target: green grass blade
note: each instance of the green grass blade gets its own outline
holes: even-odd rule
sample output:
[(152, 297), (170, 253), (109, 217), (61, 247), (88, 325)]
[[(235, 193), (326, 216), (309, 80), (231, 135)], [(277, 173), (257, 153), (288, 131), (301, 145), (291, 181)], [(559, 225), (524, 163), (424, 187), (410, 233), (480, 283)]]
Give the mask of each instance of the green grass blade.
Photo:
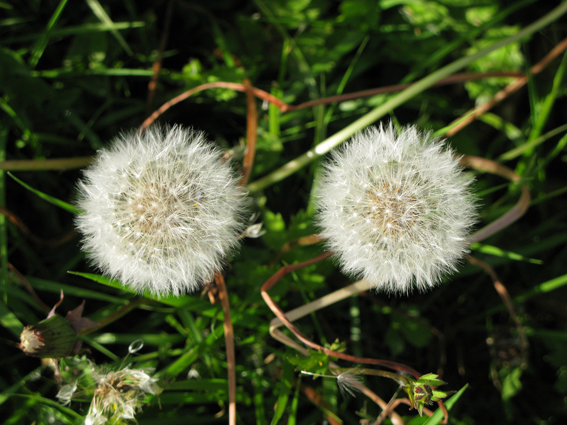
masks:
[[(115, 25), (103, 7), (98, 0), (85, 0), (95, 15), (102, 23), (110, 26)], [(129, 56), (133, 56), (133, 52), (125, 40), (120, 33), (116, 30), (111, 30), (113, 35), (125, 51)]]
[(12, 174), (8, 172), (8, 175), (18, 183), (38, 196), (43, 199), (65, 210), (74, 214), (81, 214), (82, 210), (79, 209), (70, 204), (53, 197), (33, 188), (16, 177)]
[[(119, 281), (102, 275), (69, 271), (68, 273), (86, 278), (110, 287), (122, 290), (134, 294), (138, 294), (138, 291), (134, 290), (126, 285), (123, 284)], [(153, 295), (148, 291), (144, 291), (143, 296), (150, 299), (178, 308), (182, 307), (193, 301), (193, 298), (189, 296), (178, 296), (164, 297), (160, 298)]]
[(64, 294), (71, 295), (81, 299), (83, 298), (88, 299), (98, 300), (120, 305), (127, 304), (129, 300), (106, 294), (103, 292), (90, 290), (85, 288), (68, 285), (53, 281), (27, 276), (28, 280), (34, 288), (54, 293), (59, 293), (63, 289)]
[(543, 264), (543, 261), (536, 259), (528, 258), (516, 253), (509, 251), (490, 245), (479, 243), (475, 243), (470, 246), (470, 250), (474, 250), (482, 253), (510, 259), (518, 261), (524, 261), (529, 262), (533, 264)]
[(11, 332), (15, 336), (19, 338), (24, 326), (16, 316), (14, 315), (3, 301), (0, 301), (0, 322), (2, 326)]
[(378, 120), (397, 107), (411, 99), (442, 79), (454, 73), (473, 62), (504, 46), (522, 39), (543, 28), (567, 12), (567, 2), (563, 2), (549, 13), (537, 21), (529, 25), (519, 32), (484, 49), (475, 54), (461, 58), (430, 74), (391, 98), (365, 115), (308, 151), (272, 173), (248, 185), (248, 190), (252, 193), (260, 190), (282, 180), (328, 152), (345, 141), (354, 134)]
[[(98, 23), (86, 23), (81, 25), (65, 27), (66, 28), (53, 29), (50, 33), (50, 37), (62, 37), (76, 35), (95, 33), (106, 32), (116, 30), (123, 30), (127, 29), (140, 28), (145, 26), (145, 22), (117, 22), (112, 24)], [(37, 39), (42, 35), (36, 34), (30, 34), (12, 38), (8, 41), (11, 43), (19, 43)]]
[(514, 298), (513, 302), (517, 303), (526, 301), (536, 295), (547, 293), (560, 288), (567, 285), (567, 274), (563, 275), (545, 282), (538, 285), (531, 290), (521, 295)]
[[(565, 69), (567, 65), (567, 53), (563, 55), (563, 59), (557, 70), (557, 71), (554, 77), (552, 87), (550, 93), (546, 96), (541, 104), (528, 140), (529, 142), (538, 138), (541, 134), (550, 114), (556, 99), (561, 95), (560, 91), (562, 87), (563, 79), (565, 73)], [(530, 155), (532, 151), (531, 149), (525, 152), (525, 155)]]
[(49, 21), (44, 31), (36, 43), (32, 51), (31, 56), (29, 62), (30, 67), (34, 69), (46, 49), (53, 28), (59, 19), (64, 8), (68, 0), (61, 0), (55, 11)]
[[(468, 387), (468, 384), (467, 384), (462, 388), (448, 400), (444, 403), (448, 411), (450, 411), (456, 402), (457, 402)], [(443, 418), (443, 412), (438, 408), (433, 415), (425, 424), (428, 425), (436, 425), (440, 423)]]
[(567, 124), (556, 128), (541, 136), (537, 138), (527, 142), (521, 145), (516, 148), (504, 153), (498, 157), (498, 161), (506, 161), (514, 159), (522, 154), (526, 155), (530, 152), (532, 152), (534, 148), (549, 139), (562, 132), (567, 131)]
[(279, 382), (279, 393), (276, 405), (276, 409), (270, 425), (276, 425), (282, 417), (285, 412), (291, 391), (294, 374), (294, 367), (289, 361), (284, 361), (283, 371), (282, 376)]
[(0, 406), (7, 400), (8, 400), (11, 395), (16, 393), (19, 389), (27, 383), (27, 381), (33, 380), (37, 378), (38, 374), (40, 374), (43, 369), (43, 366), (40, 366), (22, 378), (17, 380), (13, 385), (7, 388), (0, 393)]

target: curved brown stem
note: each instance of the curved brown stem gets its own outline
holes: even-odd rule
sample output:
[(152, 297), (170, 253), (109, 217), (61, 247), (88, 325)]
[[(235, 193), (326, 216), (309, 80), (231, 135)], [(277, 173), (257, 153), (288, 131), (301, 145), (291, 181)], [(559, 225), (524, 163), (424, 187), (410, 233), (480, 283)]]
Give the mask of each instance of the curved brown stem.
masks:
[(280, 109), (284, 107), (285, 103), (279, 99), (264, 91), (241, 83), (219, 82), (211, 82), (195, 87), (168, 101), (150, 115), (142, 124), (138, 131), (143, 131), (151, 124), (162, 114), (171, 107), (180, 102), (186, 99), (194, 94), (207, 89), (216, 88), (224, 88), (231, 89), (236, 91), (245, 92), (249, 91), (258, 97), (275, 105)]
[(292, 324), (285, 314), (269, 295), (267, 291), (271, 288), (282, 278), (287, 274), (291, 272), (323, 260), (331, 256), (332, 252), (326, 252), (310, 260), (304, 262), (283, 267), (265, 282), (261, 289), (261, 293), (264, 300), (273, 312), (284, 325), (302, 342), (313, 349), (318, 350), (330, 356), (335, 357), (355, 363), (372, 364), (389, 368), (398, 371), (407, 373), (417, 378), (422, 375), (410, 367), (399, 363), (385, 360), (358, 357), (331, 350), (313, 342), (303, 335), (296, 326)]
[[(288, 105), (283, 112), (308, 108), (319, 105), (352, 100), (376, 95), (396, 92), (401, 91), (411, 86), (414, 83), (407, 83), (388, 86), (351, 93), (323, 98), (303, 103), (299, 105)], [(432, 85), (432, 87), (437, 87), (460, 82), (471, 81), (491, 77), (520, 77), (521, 74), (514, 72), (488, 72), (486, 73), (464, 73), (451, 75), (443, 79)]]
[[(469, 239), (469, 243), (478, 242), (494, 234), (518, 220), (526, 211), (529, 206), (531, 196), (527, 185), (523, 183), (521, 196), (517, 204), (501, 217), (472, 234)], [(494, 161), (479, 157), (464, 155), (460, 161), (461, 165), (470, 167), (480, 171), (488, 172), (505, 178), (513, 182), (519, 181), (523, 178), (509, 168)]]
[(227, 291), (223, 276), (220, 272), (216, 272), (215, 278), (218, 289), (218, 295), (223, 309), (224, 319), (224, 331), (226, 344), (226, 348), (228, 371), (229, 395), (229, 425), (236, 425), (236, 374), (235, 367), (236, 363), (235, 359), (234, 342), (234, 332), (230, 312), (230, 308)]
[[(524, 75), (519, 77), (503, 89), (494, 95), (490, 100), (467, 112), (462, 116), (466, 117), (445, 134), (448, 137), (452, 136), (467, 126), (477, 118), (485, 113), (495, 105), (521, 88), (528, 82), (529, 75)], [(537, 74), (543, 70), (549, 63), (566, 49), (567, 49), (567, 39), (564, 39), (556, 46), (539, 62), (530, 69), (530, 74), (533, 75)], [(462, 119), (459, 118), (453, 122), (457, 122)]]
[[(253, 164), (256, 150), (257, 131), (258, 121), (255, 97), (251, 90), (246, 90), (247, 106), (247, 133), (246, 146), (242, 168), (242, 177), (239, 183), (242, 186), (246, 186), (249, 179)], [(243, 83), (250, 88), (252, 87), (250, 80), (246, 78)]]
[[(402, 90), (412, 85), (410, 84), (395, 85), (373, 89), (315, 100), (298, 105), (289, 105), (267, 92), (257, 88), (245, 84), (225, 82), (214, 82), (200, 85), (191, 89), (172, 99), (164, 104), (147, 118), (142, 124), (139, 131), (143, 131), (162, 114), (171, 107), (196, 93), (207, 89), (216, 88), (225, 88), (243, 92), (250, 92), (255, 96), (272, 104), (278, 108), (283, 113), (293, 110), (303, 109), (317, 105), (326, 104), (371, 96), (383, 93), (390, 93)], [(510, 76), (517, 77), (519, 74), (515, 72), (495, 72), (491, 73), (468, 73), (451, 75), (433, 85), (438, 86), (477, 79), (498, 76)]]
[(170, 30), (170, 26), (174, 2), (173, 0), (169, 0), (166, 11), (163, 33), (161, 38), (157, 57), (152, 67), (153, 74), (151, 80), (148, 85), (148, 94), (146, 104), (146, 112), (149, 113), (156, 92), (157, 84), (162, 65), (163, 53), (166, 47)]

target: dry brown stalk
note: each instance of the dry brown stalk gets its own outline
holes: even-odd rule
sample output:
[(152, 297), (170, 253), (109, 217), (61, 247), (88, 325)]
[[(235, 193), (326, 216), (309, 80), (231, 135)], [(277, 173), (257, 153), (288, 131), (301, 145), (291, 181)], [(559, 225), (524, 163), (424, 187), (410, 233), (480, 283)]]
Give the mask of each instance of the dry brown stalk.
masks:
[(230, 312), (230, 308), (227, 291), (223, 276), (219, 271), (215, 275), (215, 279), (218, 289), (218, 295), (222, 306), (224, 317), (224, 333), (225, 337), (228, 371), (229, 393), (229, 425), (236, 425), (236, 366), (234, 346), (234, 332)]

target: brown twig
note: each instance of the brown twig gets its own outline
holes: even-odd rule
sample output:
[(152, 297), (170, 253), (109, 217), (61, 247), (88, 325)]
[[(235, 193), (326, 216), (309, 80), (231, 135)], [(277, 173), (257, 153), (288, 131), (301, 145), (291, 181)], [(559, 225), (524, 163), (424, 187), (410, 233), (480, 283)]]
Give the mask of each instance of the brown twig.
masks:
[(24, 275), (19, 272), (11, 263), (8, 263), (8, 267), (16, 276), (22, 283), (26, 289), (37, 303), (39, 307), (47, 313), (49, 313), (51, 309), (41, 300), (29, 282)]
[(515, 323), (521, 342), (521, 357), (523, 362), (525, 363), (527, 356), (527, 350), (529, 346), (529, 343), (523, 327), (517, 316), (512, 303), (511, 298), (507, 290), (492, 267), (488, 264), (474, 257), (470, 256), (466, 258), (470, 263), (483, 269), (490, 277), (498, 294), (506, 306), (510, 315)]
[(138, 131), (140, 132), (144, 130), (162, 114), (171, 107), (180, 102), (186, 99), (194, 94), (207, 89), (216, 88), (225, 88), (237, 91), (244, 92), (250, 91), (256, 96), (271, 103), (272, 103), (281, 109), (286, 104), (274, 96), (262, 90), (239, 83), (221, 82), (213, 82), (209, 83), (203, 84), (187, 91), (170, 100), (164, 104), (144, 121)]
[[(518, 220), (526, 211), (529, 206), (531, 196), (527, 185), (523, 183), (521, 197), (515, 206), (510, 209), (506, 214), (472, 234), (469, 239), (469, 243), (478, 242), (494, 234)], [(480, 171), (488, 172), (505, 178), (513, 182), (519, 181), (523, 178), (509, 168), (494, 161), (479, 157), (464, 155), (460, 161), (461, 165), (470, 167)]]
[[(196, 93), (207, 89), (216, 88), (225, 88), (243, 92), (250, 92), (257, 97), (270, 103), (277, 107), (283, 113), (293, 110), (302, 109), (319, 105), (372, 96), (377, 94), (390, 93), (402, 90), (410, 86), (411, 84), (395, 85), (336, 96), (320, 99), (303, 103), (299, 105), (289, 105), (276, 97), (265, 91), (239, 83), (221, 82), (212, 82), (195, 87), (181, 94), (165, 103), (157, 110), (148, 117), (142, 124), (139, 131), (143, 131), (162, 114), (171, 107)], [(488, 77), (499, 76), (497, 77), (508, 76), (516, 77), (520, 74), (513, 72), (496, 72), (492, 73), (473, 73), (457, 74), (447, 77), (433, 85), (438, 86)]]
[[(410, 400), (406, 398), (396, 399), (389, 403), (386, 409), (385, 408), (378, 418), (372, 425), (380, 425), (384, 420), (389, 413), (389, 412), (394, 410), (399, 404), (404, 404), (408, 405), (412, 407)], [(434, 412), (425, 407), (424, 406), (423, 411), (428, 417), (432, 416)]]
[(236, 363), (235, 359), (234, 342), (234, 333), (231, 318), (228, 294), (222, 273), (216, 272), (215, 278), (218, 289), (218, 295), (223, 309), (224, 319), (224, 329), (226, 348), (228, 371), (229, 395), (229, 425), (236, 425), (236, 374), (235, 367)]
[[(249, 179), (254, 161), (256, 149), (258, 119), (255, 96), (251, 90), (246, 90), (245, 92), (247, 100), (247, 131), (246, 146), (242, 168), (242, 177), (239, 183), (242, 186), (246, 186)], [(247, 87), (252, 87), (250, 81), (247, 77), (243, 82)]]
[(82, 168), (88, 165), (94, 161), (95, 157), (89, 157), (57, 158), (42, 160), (9, 160), (0, 162), (0, 170), (7, 171), (40, 171), (53, 170), (62, 171), (71, 169)]
[(280, 307), (274, 302), (267, 292), (272, 287), (282, 278), (287, 274), (291, 272), (323, 260), (331, 256), (332, 252), (326, 252), (310, 260), (296, 264), (284, 266), (264, 283), (261, 289), (261, 293), (264, 300), (271, 310), (290, 331), (302, 342), (313, 349), (318, 350), (330, 356), (340, 358), (355, 363), (372, 364), (389, 368), (398, 371), (407, 373), (417, 378), (422, 375), (410, 367), (399, 363), (385, 360), (358, 357), (331, 350), (313, 342), (303, 335), (296, 326), (292, 324)]
[[(303, 103), (299, 105), (289, 105), (281, 111), (284, 112), (308, 108), (319, 105), (345, 101), (382, 94), (398, 92), (410, 87), (413, 83), (400, 84), (388, 86), (340, 95), (332, 96)], [(522, 74), (515, 72), (489, 72), (485, 73), (464, 73), (451, 75), (431, 85), (431, 87), (435, 87), (467, 81), (471, 81), (491, 77), (518, 77)]]
[[(528, 82), (529, 75), (524, 75), (519, 77), (503, 89), (493, 96), (490, 100), (462, 115), (467, 117), (461, 121), (445, 134), (448, 138), (457, 133), (468, 125), (477, 118), (485, 113), (498, 103), (518, 90)], [(565, 39), (556, 46), (538, 63), (530, 68), (530, 74), (535, 75), (542, 71), (549, 63), (566, 49), (567, 49), (567, 39)], [(457, 122), (462, 119), (459, 118), (453, 122)]]
[(155, 97), (157, 87), (157, 83), (162, 65), (163, 53), (166, 47), (170, 30), (170, 26), (174, 2), (173, 0), (169, 0), (166, 12), (163, 31), (158, 51), (157, 57), (152, 67), (153, 74), (151, 80), (148, 85), (148, 93), (146, 105), (146, 113), (149, 114), (151, 106)]

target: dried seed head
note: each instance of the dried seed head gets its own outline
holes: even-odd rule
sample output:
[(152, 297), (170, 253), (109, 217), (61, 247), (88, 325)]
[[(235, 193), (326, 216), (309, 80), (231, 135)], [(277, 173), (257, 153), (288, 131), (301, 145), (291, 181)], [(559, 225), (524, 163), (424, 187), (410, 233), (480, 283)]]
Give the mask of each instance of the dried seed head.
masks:
[(42, 358), (59, 358), (71, 355), (77, 339), (75, 331), (69, 319), (55, 315), (42, 321), (35, 325), (27, 326), (24, 328), (20, 336), (21, 340), (20, 347), (24, 353), (30, 356)]
[(463, 174), (456, 158), (450, 150), (444, 150), (444, 143), (427, 133), (422, 133), (413, 127), (404, 128), (398, 135), (391, 124), (386, 128), (370, 128), (358, 134), (342, 149), (335, 152), (328, 164), (320, 189), (318, 221), (329, 248), (336, 253), (344, 270), (348, 273), (363, 277), (379, 288), (392, 292), (409, 292), (414, 286), (421, 290), (431, 287), (438, 281), (441, 274), (453, 270), (466, 251), (468, 236), (475, 217), (474, 206), (469, 190), (470, 179)]
[(178, 294), (197, 290), (199, 286), (221, 268), (221, 262), (238, 244), (239, 236), (245, 228), (245, 191), (240, 187), (234, 171), (228, 163), (221, 160), (222, 152), (207, 141), (202, 133), (178, 127), (164, 128), (154, 126), (141, 133), (123, 134), (116, 139), (110, 149), (100, 151), (95, 164), (85, 171), (85, 179), (79, 184), (80, 196), (78, 206), (85, 212), (77, 218), (77, 226), (84, 236), (83, 244), (91, 259), (102, 271), (141, 292), (147, 290), (156, 295)]

